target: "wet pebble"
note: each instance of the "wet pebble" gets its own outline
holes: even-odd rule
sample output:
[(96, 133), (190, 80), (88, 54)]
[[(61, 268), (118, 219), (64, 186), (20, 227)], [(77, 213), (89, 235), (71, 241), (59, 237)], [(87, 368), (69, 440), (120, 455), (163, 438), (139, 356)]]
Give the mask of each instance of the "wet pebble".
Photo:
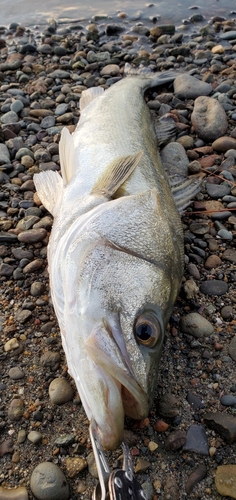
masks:
[(70, 495), (69, 494), (69, 487), (65, 476), (61, 470), (58, 466), (51, 462), (42, 462), (34, 469), (30, 479), (30, 487), (34, 496), (39, 500), (68, 500)]
[(225, 395), (221, 397), (220, 401), (222, 405), (227, 406), (236, 406), (236, 397), (231, 395)]

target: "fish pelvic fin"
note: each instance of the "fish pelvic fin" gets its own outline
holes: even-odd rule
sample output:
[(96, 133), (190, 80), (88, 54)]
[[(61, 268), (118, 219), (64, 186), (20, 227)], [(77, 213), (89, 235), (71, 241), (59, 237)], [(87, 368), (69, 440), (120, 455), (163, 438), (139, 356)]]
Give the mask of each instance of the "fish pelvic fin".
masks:
[(72, 177), (74, 172), (73, 168), (74, 164), (74, 153), (75, 149), (73, 136), (65, 126), (62, 130), (59, 145), (59, 151), (61, 171), (64, 184), (65, 185), (70, 181)]
[(63, 181), (61, 176), (55, 171), (50, 170), (48, 171), (42, 172), (38, 174), (35, 174), (33, 178), (37, 193), (42, 203), (47, 210), (54, 216), (57, 214), (61, 199), (63, 190)]
[(143, 155), (143, 151), (131, 155), (119, 157), (114, 160), (109, 164), (107, 166), (104, 171), (95, 184), (90, 194), (97, 195), (102, 195), (111, 198), (120, 187), (128, 178), (132, 173), (139, 163)]
[(81, 96), (79, 106), (80, 104), (80, 111), (84, 111), (82, 110), (89, 105), (93, 100), (103, 95), (105, 90), (104, 89), (103, 87), (92, 87), (88, 89), (83, 91)]

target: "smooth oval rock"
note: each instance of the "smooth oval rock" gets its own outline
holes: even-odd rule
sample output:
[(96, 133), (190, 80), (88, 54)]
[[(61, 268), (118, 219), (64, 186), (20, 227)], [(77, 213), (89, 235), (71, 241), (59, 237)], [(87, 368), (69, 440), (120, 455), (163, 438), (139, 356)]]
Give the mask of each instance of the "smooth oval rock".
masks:
[(13, 421), (19, 421), (23, 415), (24, 411), (24, 404), (23, 400), (19, 398), (20, 399), (13, 399), (10, 404), (8, 411), (8, 417)]
[(174, 81), (174, 91), (177, 97), (185, 99), (194, 99), (200, 96), (208, 96), (212, 91), (212, 86), (208, 83), (202, 81), (188, 74), (184, 73), (177, 76), (177, 77)]
[(228, 292), (228, 285), (226, 282), (219, 280), (206, 280), (201, 284), (200, 289), (201, 292), (207, 295), (222, 295)]
[(21, 242), (26, 243), (36, 243), (43, 240), (47, 235), (47, 231), (45, 229), (41, 228), (37, 229), (33, 229), (26, 231), (21, 232), (18, 236), (18, 240)]
[(216, 139), (212, 144), (213, 149), (218, 152), (225, 152), (229, 150), (229, 149), (233, 149), (236, 150), (236, 139), (235, 139), (232, 137), (227, 136), (223, 136)]
[(209, 97), (201, 96), (195, 100), (194, 109), (192, 113), (191, 120), (195, 130), (199, 137), (205, 141), (210, 142), (225, 134), (228, 127), (228, 123), (226, 114), (224, 109), (220, 103), (215, 99)]
[(30, 487), (34, 496), (39, 500), (68, 500), (70, 495), (69, 492), (69, 487), (65, 476), (58, 466), (51, 462), (42, 462), (34, 469), (30, 479)]
[(74, 390), (67, 380), (63, 378), (56, 378), (50, 383), (49, 390), (49, 396), (52, 403), (55, 404), (60, 405), (72, 400), (74, 396)]
[(187, 315), (180, 318), (180, 324), (179, 322), (180, 329), (181, 331), (190, 335), (192, 335), (197, 338), (207, 337), (211, 335), (213, 333), (214, 329), (212, 325), (208, 320), (198, 313), (192, 312)]

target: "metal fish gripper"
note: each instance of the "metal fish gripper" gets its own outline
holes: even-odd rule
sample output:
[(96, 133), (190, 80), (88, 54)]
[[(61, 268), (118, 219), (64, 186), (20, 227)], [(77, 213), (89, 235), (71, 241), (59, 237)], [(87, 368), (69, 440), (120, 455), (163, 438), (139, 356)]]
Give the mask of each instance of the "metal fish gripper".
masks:
[(105, 454), (98, 436), (96, 423), (92, 418), (90, 425), (89, 431), (97, 468), (98, 471), (99, 481), (96, 486), (93, 493), (92, 500), (147, 500), (147, 497), (141, 486), (134, 475), (132, 460), (129, 449), (126, 443), (122, 443), (123, 455), (123, 464), (122, 469), (118, 469), (111, 471)]

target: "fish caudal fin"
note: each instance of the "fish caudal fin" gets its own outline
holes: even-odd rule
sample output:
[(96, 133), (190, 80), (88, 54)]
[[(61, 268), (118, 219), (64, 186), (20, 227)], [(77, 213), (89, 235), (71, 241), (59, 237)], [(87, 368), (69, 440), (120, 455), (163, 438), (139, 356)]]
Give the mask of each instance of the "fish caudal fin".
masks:
[(37, 193), (42, 203), (47, 210), (54, 216), (57, 214), (61, 199), (63, 190), (63, 181), (61, 177), (57, 172), (49, 170), (49, 171), (42, 172), (38, 174), (35, 174), (33, 178)]
[(74, 158), (74, 153), (75, 149), (73, 136), (70, 133), (68, 129), (64, 127), (61, 133), (61, 136), (59, 144), (59, 149), (60, 163), (63, 181), (65, 186), (71, 179), (73, 174)]
[(143, 155), (143, 150), (133, 155), (125, 156), (117, 158), (110, 163), (102, 174), (92, 189), (91, 194), (102, 195), (106, 196), (110, 199), (120, 187), (128, 178), (134, 170), (139, 163)]
[(93, 87), (83, 91), (80, 99), (80, 110), (83, 111), (83, 109), (89, 105), (93, 100), (103, 95), (105, 90), (104, 89), (103, 87)]

